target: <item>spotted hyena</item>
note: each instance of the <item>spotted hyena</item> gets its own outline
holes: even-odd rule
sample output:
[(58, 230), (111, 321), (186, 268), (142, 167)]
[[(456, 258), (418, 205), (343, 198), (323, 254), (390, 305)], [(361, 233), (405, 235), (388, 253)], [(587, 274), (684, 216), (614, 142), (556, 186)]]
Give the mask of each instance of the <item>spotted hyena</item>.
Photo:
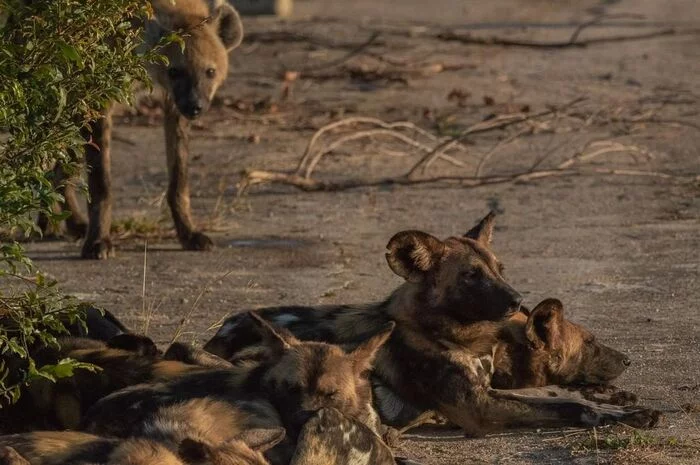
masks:
[[(173, 42), (162, 51), (169, 61), (167, 65), (151, 65), (149, 71), (153, 81), (164, 92), (164, 122), (167, 163), (169, 178), (167, 197), (178, 238), (185, 250), (208, 250), (214, 245), (206, 235), (197, 230), (191, 216), (188, 176), (189, 134), (190, 122), (206, 112), (218, 88), (228, 74), (228, 53), (241, 43), (243, 31), (238, 12), (224, 0), (151, 0), (154, 16), (145, 22), (145, 36), (144, 47), (152, 47), (173, 30), (180, 32), (184, 39), (184, 49)], [(101, 119), (92, 122), (84, 135), (90, 141), (85, 146), (85, 156), (88, 173), (88, 218), (82, 217), (72, 182), (62, 188), (67, 210), (73, 212), (66, 224), (69, 234), (85, 238), (81, 253), (82, 258), (103, 259), (113, 255), (113, 246), (110, 238), (112, 193), (111, 180), (111, 135), (112, 129), (111, 108), (106, 108)], [(40, 226), (46, 231), (51, 228), (45, 219), (40, 219)]]

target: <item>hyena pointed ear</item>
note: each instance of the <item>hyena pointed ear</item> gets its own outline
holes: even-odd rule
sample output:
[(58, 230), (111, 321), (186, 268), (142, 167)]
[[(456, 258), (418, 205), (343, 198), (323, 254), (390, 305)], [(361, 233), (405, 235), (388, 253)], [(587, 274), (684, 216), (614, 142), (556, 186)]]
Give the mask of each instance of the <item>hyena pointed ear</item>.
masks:
[(284, 351), (300, 343), (289, 331), (283, 328), (274, 327), (259, 315), (253, 312), (249, 312), (248, 315), (258, 327), (267, 345), (271, 348), (278, 351)]
[(382, 330), (360, 345), (354, 350), (350, 354), (353, 359), (355, 369), (357, 373), (361, 373), (367, 370), (371, 369), (377, 353), (380, 348), (384, 345), (391, 335), (395, 327), (395, 323), (392, 321), (387, 324)]
[(286, 432), (284, 428), (280, 427), (278, 428), (257, 428), (245, 430), (235, 437), (235, 439), (244, 442), (247, 446), (256, 451), (263, 452), (275, 446), (285, 438)]
[(190, 438), (186, 438), (179, 444), (177, 454), (184, 462), (193, 464), (207, 462), (212, 454), (212, 450), (210, 446), (202, 442)]
[(486, 246), (490, 246), (492, 239), (495, 222), (496, 212), (491, 211), (475, 226), (468, 231), (464, 236), (477, 241)]
[(227, 50), (230, 51), (237, 47), (241, 44), (244, 35), (242, 22), (239, 13), (229, 3), (224, 3), (216, 7), (213, 17), (218, 30), (218, 34)]
[(536, 306), (531, 312), (526, 325), (526, 336), (531, 345), (537, 349), (541, 349), (545, 347), (552, 348), (558, 347), (561, 341), (564, 316), (563, 304), (557, 299), (550, 298), (543, 301)]
[(442, 241), (431, 235), (424, 232), (411, 230), (397, 233), (392, 237), (387, 246), (386, 259), (393, 272), (410, 282), (421, 282), (427, 273), (437, 265), (444, 253), (445, 245)]

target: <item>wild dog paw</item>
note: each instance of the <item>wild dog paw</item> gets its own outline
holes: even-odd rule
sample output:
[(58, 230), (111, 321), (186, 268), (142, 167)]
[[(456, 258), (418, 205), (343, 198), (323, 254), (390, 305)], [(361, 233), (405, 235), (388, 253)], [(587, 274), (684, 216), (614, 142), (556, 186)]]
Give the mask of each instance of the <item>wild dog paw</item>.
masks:
[(661, 411), (653, 409), (641, 408), (643, 409), (637, 409), (632, 411), (622, 419), (621, 418), (620, 422), (635, 428), (653, 428), (659, 425), (663, 419), (663, 415)]
[(611, 394), (610, 399), (610, 403), (614, 405), (627, 406), (631, 406), (636, 405), (638, 399), (636, 394), (628, 391), (621, 390)]
[(114, 246), (109, 238), (103, 238), (92, 242), (87, 240), (84, 244), (81, 253), (81, 258), (86, 259), (94, 259), (103, 260), (115, 256)]
[(186, 250), (202, 251), (206, 251), (211, 250), (214, 246), (213, 241), (206, 235), (200, 232), (193, 232), (188, 238), (182, 241), (183, 247)]

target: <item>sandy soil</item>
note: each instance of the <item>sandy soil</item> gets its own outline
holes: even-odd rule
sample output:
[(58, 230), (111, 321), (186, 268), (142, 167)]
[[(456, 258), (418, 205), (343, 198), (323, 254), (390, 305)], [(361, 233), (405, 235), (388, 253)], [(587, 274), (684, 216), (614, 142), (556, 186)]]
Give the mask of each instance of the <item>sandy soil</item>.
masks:
[[(197, 220), (210, 231), (218, 247), (211, 253), (180, 252), (162, 201), (167, 178), (157, 111), (124, 112), (117, 125), (114, 153), (115, 217), (163, 232), (163, 238), (149, 238), (143, 299), (144, 241), (140, 236), (118, 240), (118, 258), (107, 262), (78, 261), (79, 244), (59, 241), (28, 244), (32, 257), (73, 293), (108, 307), (135, 329), (145, 328), (161, 343), (169, 341), (183, 318), (188, 318), (181, 339), (203, 342), (214, 333), (211, 326), (231, 312), (262, 306), (286, 304), (357, 303), (384, 298), (399, 282), (384, 263), (384, 245), (396, 231), (415, 227), (442, 236), (462, 233), (491, 208), (501, 210), (494, 246), (507, 267), (508, 278), (531, 305), (550, 295), (563, 299), (571, 318), (589, 327), (603, 340), (629, 354), (635, 362), (617, 384), (639, 394), (642, 403), (667, 411), (666, 423), (652, 432), (656, 444), (576, 452), (589, 433), (555, 431), (512, 433), (475, 440), (462, 438), (456, 431), (410, 433), (400, 452), (428, 464), (501, 463), (700, 463), (698, 414), (681, 412), (680, 405), (699, 401), (700, 383), (700, 234), (700, 188), (698, 183), (657, 177), (610, 175), (559, 177), (473, 188), (452, 184), (365, 188), (333, 193), (305, 193), (283, 186), (259, 186), (237, 199), (235, 186), (242, 168), (293, 169), (315, 129), (344, 116), (372, 116), (391, 121), (405, 120), (447, 136), (490, 115), (526, 109), (535, 112), (582, 97), (578, 116), (545, 120), (535, 132), (508, 141), (514, 130), (496, 131), (467, 139), (466, 150), (454, 156), (470, 164), (502, 142), (483, 168), (483, 175), (506, 174), (523, 170), (546, 154), (545, 167), (617, 142), (637, 149), (601, 157), (591, 162), (598, 168), (649, 170), (680, 176), (700, 173), (698, 100), (700, 96), (700, 38), (696, 35), (671, 35), (652, 39), (556, 49), (542, 49), (473, 45), (435, 39), (435, 32), (445, 29), (487, 37), (549, 41), (568, 40), (576, 24), (603, 13), (611, 16), (600, 26), (584, 30), (580, 38), (649, 32), (671, 26), (689, 29), (700, 16), (700, 3), (691, 0), (637, 1), (500, 0), (496, 1), (420, 0), (298, 0), (293, 20), (245, 19), (253, 39), (233, 54), (231, 72), (215, 106), (198, 124), (193, 136), (191, 170), (193, 206)], [(319, 179), (373, 178), (405, 172), (420, 155), (396, 156), (397, 145), (376, 141), (339, 148), (321, 162), (316, 172)], [(361, 52), (338, 66), (324, 66), (354, 48), (328, 48), (328, 44), (362, 44), (376, 29), (382, 33), (366, 51), (405, 65), (390, 65)], [(284, 100), (281, 77), (285, 71), (316, 68), (317, 78), (300, 77)], [(288, 31), (321, 39), (320, 43), (261, 40), (271, 31)], [(470, 175), (474, 170), (439, 162), (429, 172)], [(446, 66), (444, 72), (405, 73), (406, 66), (418, 63)], [(447, 97), (455, 89), (464, 96), (461, 103)], [(644, 15), (644, 20), (613, 16), (622, 13)]]

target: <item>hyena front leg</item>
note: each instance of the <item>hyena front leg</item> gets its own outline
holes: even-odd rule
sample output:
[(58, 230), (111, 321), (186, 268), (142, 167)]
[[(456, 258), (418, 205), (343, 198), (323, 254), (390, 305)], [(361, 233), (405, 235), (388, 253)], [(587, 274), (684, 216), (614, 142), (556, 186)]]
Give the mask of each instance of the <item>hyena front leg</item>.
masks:
[(81, 258), (96, 259), (105, 259), (114, 255), (113, 247), (110, 236), (112, 210), (111, 197), (111, 167), (110, 150), (112, 125), (111, 108), (107, 108), (102, 119), (90, 123), (90, 130), (84, 130), (83, 134), (87, 141), (85, 148), (86, 167), (88, 171), (88, 189), (89, 193), (88, 208), (88, 226), (85, 240), (81, 254)]
[[(79, 204), (75, 186), (78, 181), (77, 177), (67, 177), (63, 169), (58, 163), (54, 170), (54, 175), (53, 184), (56, 190), (64, 199), (62, 203), (54, 205), (53, 210), (54, 213), (60, 213), (65, 210), (72, 214), (65, 221), (65, 231), (71, 236), (77, 238), (84, 238), (87, 231), (87, 219), (81, 211)], [(60, 236), (64, 233), (63, 229), (60, 225), (52, 224), (46, 215), (40, 214), (38, 218), (37, 223), (44, 237)]]
[(190, 122), (177, 109), (174, 103), (166, 97), (164, 105), (165, 119), (164, 123), (169, 181), (167, 196), (178, 238), (184, 249), (189, 250), (209, 250), (213, 247), (213, 243), (209, 237), (202, 233), (194, 230), (191, 214), (188, 175), (189, 136)]
[(394, 465), (395, 461), (389, 448), (382, 441), (380, 437), (363, 424), (345, 416), (337, 410), (332, 408), (325, 408), (318, 411), (304, 426), (297, 442), (296, 450), (290, 465)]

